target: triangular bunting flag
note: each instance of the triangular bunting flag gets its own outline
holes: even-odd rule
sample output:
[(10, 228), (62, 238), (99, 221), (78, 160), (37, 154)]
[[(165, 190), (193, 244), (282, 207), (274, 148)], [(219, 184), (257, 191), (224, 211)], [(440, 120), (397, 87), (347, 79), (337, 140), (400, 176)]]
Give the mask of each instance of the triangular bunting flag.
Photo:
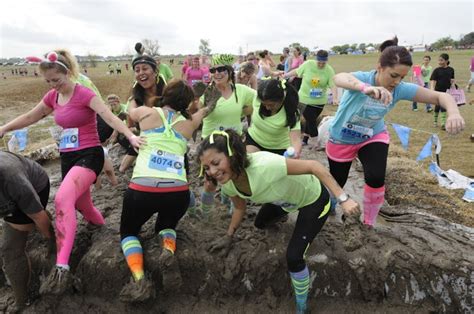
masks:
[(437, 154), (437, 155), (441, 152), (442, 146), (439, 138), (437, 134), (433, 134), (432, 137), (433, 143), (435, 146), (435, 154)]
[(392, 122), (392, 126), (396, 132), (400, 140), (402, 145), (405, 150), (408, 150), (409, 139), (411, 130), (411, 128), (401, 125), (393, 123)]
[(431, 135), (428, 140), (425, 145), (424, 145), (417, 158), (416, 161), (420, 161), (432, 155), (432, 146), (433, 140)]

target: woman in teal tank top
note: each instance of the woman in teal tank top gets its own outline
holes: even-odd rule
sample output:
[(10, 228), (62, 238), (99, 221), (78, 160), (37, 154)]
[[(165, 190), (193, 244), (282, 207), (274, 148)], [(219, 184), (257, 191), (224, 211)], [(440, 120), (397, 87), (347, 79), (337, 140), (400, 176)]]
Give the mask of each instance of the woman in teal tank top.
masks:
[(121, 246), (132, 275), (130, 283), (126, 285), (121, 292), (120, 299), (125, 302), (144, 301), (155, 296), (152, 279), (145, 276), (143, 261), (143, 251), (138, 236), (142, 226), (151, 218), (153, 214), (159, 213), (155, 225), (155, 232), (161, 237), (163, 244), (163, 249), (158, 261), (163, 280), (163, 286), (168, 292), (180, 287), (182, 281), (177, 261), (174, 254), (176, 249), (176, 226), (187, 210), (190, 199), (190, 193), (185, 169), (184, 158), (187, 148), (187, 140), (191, 138), (194, 131), (200, 124), (208, 109), (201, 109), (191, 117), (187, 109), (194, 99), (192, 88), (187, 85), (185, 81), (173, 81), (164, 89), (163, 96), (159, 107), (153, 107), (143, 106), (130, 110), (129, 115), (131, 119), (139, 123), (141, 135), (146, 141), (139, 151), (131, 182), (124, 196), (120, 227), (121, 241)]

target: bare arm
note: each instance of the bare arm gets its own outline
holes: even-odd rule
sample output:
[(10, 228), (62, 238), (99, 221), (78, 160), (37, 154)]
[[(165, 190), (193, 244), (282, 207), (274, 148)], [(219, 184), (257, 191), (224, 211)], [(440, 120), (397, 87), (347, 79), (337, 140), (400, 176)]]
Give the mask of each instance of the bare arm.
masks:
[(301, 143), (301, 130), (291, 130), (289, 134), (290, 136), (290, 142), (292, 146), (295, 150), (295, 154), (294, 158), (297, 159), (299, 159), (301, 155), (302, 146)]
[[(99, 97), (95, 96), (90, 102), (90, 106), (96, 113), (100, 115), (105, 122), (113, 128), (126, 136), (130, 142), (134, 147), (139, 147), (143, 142), (142, 140), (135, 136), (127, 126), (123, 124), (121, 120), (112, 113), (111, 111), (103, 102)], [(132, 115), (132, 112), (129, 114)]]
[[(286, 159), (287, 169), (287, 174), (292, 175), (311, 174), (316, 176), (321, 182), (336, 198), (342, 195), (344, 192), (343, 190), (325, 167), (320, 163), (314, 160), (306, 160)], [(354, 214), (359, 211), (359, 207), (357, 203), (351, 199), (349, 199), (341, 204), (344, 210), (348, 214)]]
[(446, 131), (451, 134), (456, 134), (462, 131), (465, 126), (465, 122), (461, 115), (453, 97), (450, 94), (430, 90), (423, 88), (418, 88), (418, 89), (413, 100), (416, 102), (437, 104), (446, 109), (447, 113), (446, 127)]
[(248, 117), (252, 115), (253, 111), (253, 106), (250, 104), (251, 105), (247, 105), (243, 107), (243, 114)]
[(44, 237), (49, 239), (53, 237), (53, 233), (52, 235), (50, 231), (51, 229), (51, 222), (45, 210), (41, 210), (40, 212), (32, 214), (27, 214), (27, 216), (33, 220), (38, 230)]
[(243, 199), (237, 196), (232, 196), (234, 197), (230, 197), (234, 205), (234, 208), (230, 224), (228, 228), (227, 235), (232, 237), (240, 225), (245, 215), (246, 211), (246, 201)]
[(298, 77), (297, 72), (296, 74), (297, 69), (297, 68), (290, 71), (285, 74), (284, 75), (285, 78), (296, 77)]
[(1, 127), (0, 128), (0, 138), (3, 137), (6, 132), (15, 130), (23, 128), (35, 123), (50, 114), (54, 110), (48, 106), (42, 101), (36, 105), (33, 109), (26, 113), (21, 115), (8, 123)]
[(338, 93), (337, 86), (333, 86), (332, 88), (331, 86), (331, 90), (333, 97), (333, 105), (338, 105), (339, 103)]
[(361, 81), (351, 74), (342, 72), (335, 75), (333, 78), (336, 87), (340, 87), (348, 90), (359, 91), (365, 94), (370, 97), (382, 101), (386, 106), (392, 102), (393, 98), (392, 94), (386, 88), (379, 86), (372, 86), (365, 83)]
[(250, 81), (250, 87), (255, 90), (257, 90), (258, 85), (256, 76), (255, 74), (251, 76)]

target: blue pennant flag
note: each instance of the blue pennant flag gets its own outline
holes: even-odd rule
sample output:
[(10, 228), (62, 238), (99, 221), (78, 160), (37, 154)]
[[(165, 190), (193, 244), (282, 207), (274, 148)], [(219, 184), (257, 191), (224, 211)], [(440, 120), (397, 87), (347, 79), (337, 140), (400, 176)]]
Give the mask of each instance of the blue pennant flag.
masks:
[(28, 141), (28, 130), (29, 129), (25, 128), (23, 129), (22, 129), (14, 131), (14, 135), (17, 139), (19, 148), (18, 146), (19, 151), (24, 151), (26, 148)]
[(426, 143), (423, 147), (418, 156), (416, 160), (419, 161), (420, 161), (432, 155), (432, 136), (430, 136), (430, 137)]
[(401, 125), (393, 123), (392, 122), (392, 126), (396, 132), (400, 140), (402, 145), (405, 150), (408, 150), (409, 139), (411, 130), (411, 128)]

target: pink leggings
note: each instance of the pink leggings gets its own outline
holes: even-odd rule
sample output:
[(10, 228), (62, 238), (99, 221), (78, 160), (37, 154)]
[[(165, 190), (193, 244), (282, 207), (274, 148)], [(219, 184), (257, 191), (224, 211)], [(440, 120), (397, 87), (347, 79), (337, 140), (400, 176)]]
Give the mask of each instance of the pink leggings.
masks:
[(56, 218), (57, 263), (61, 265), (68, 265), (74, 241), (77, 226), (75, 209), (77, 208), (88, 222), (95, 225), (103, 225), (105, 222), (100, 212), (93, 206), (91, 198), (90, 187), (96, 178), (96, 175), (93, 170), (78, 166), (72, 167), (63, 180), (58, 190), (55, 198)]

